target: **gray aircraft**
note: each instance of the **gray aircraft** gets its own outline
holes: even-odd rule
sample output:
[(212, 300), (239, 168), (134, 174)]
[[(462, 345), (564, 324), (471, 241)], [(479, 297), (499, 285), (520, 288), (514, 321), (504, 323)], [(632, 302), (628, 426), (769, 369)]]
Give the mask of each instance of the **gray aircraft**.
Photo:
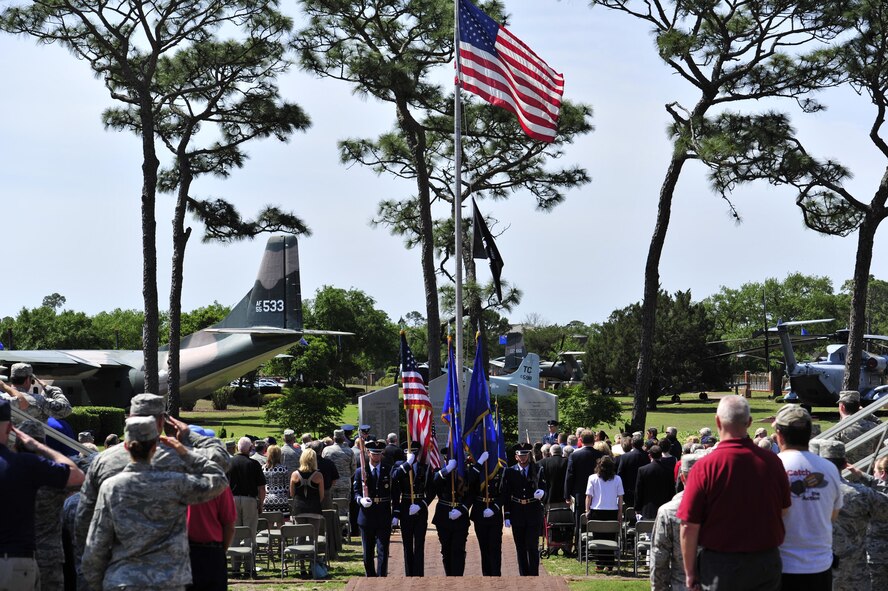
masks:
[[(292, 347), (305, 334), (352, 334), (327, 331), (304, 330), (303, 325), (297, 239), (290, 235), (269, 238), (254, 286), (222, 322), (181, 339), (180, 373), (180, 393), (183, 402), (195, 401), (256, 368), (266, 361)], [(0, 361), (6, 364), (20, 362), (31, 363), (36, 374), (62, 389), (72, 403), (125, 407), (132, 396), (144, 391), (145, 376), (142, 351), (108, 350), (43, 350), (31, 351), (1, 350)], [(167, 351), (165, 347), (159, 354), (161, 396), (167, 391)]]

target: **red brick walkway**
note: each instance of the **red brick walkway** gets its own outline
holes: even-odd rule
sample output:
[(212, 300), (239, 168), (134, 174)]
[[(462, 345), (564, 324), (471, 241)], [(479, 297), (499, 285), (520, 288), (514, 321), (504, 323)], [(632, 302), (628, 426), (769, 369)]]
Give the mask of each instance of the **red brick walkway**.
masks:
[[(560, 577), (551, 577), (545, 571), (543, 560), (540, 566), (540, 577), (518, 577), (517, 561), (511, 530), (504, 527), (502, 558), (502, 577), (481, 577), (480, 551), (474, 529), (470, 525), (467, 549), (465, 576), (459, 579), (459, 586), (477, 591), (521, 588), (524, 591), (567, 591), (568, 587), (566, 581)], [(403, 552), (400, 535), (393, 535), (391, 541), (388, 574), (388, 579), (399, 578), (396, 584), (398, 591), (440, 591), (452, 586), (454, 581), (445, 577), (440, 552), (440, 546), (434, 526), (430, 523), (426, 538), (425, 551), (425, 577), (417, 578), (407, 578), (404, 574)], [(348, 581), (345, 591), (391, 591), (392, 583), (385, 578), (353, 578)], [(434, 503), (430, 511), (430, 518), (434, 511)]]

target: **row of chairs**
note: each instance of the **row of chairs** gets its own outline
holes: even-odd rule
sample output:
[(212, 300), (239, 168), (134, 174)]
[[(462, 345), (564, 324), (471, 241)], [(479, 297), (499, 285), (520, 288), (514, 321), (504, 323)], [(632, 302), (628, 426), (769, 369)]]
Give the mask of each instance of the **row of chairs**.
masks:
[(290, 523), (284, 512), (265, 512), (260, 515), (256, 534), (254, 538), (248, 526), (236, 526), (232, 543), (228, 550), (228, 556), (231, 562), (243, 562), (255, 569), (257, 559), (264, 557), (266, 568), (270, 570), (280, 564), (281, 578), (288, 573), (288, 562), (298, 563), (301, 571), (311, 576), (317, 563), (329, 564), (331, 555), (331, 546), (334, 542), (333, 536), (327, 536), (327, 525), (328, 521), (340, 528), (343, 537), (351, 543), (351, 529), (348, 514), (348, 499), (336, 498), (333, 503), (333, 508), (324, 510), (324, 514), (300, 514), (292, 518), (295, 523)]
[(588, 520), (585, 514), (580, 519), (580, 531), (578, 552), (585, 565), (587, 576), (589, 572), (590, 555), (597, 552), (613, 553), (618, 574), (621, 570), (623, 551), (631, 551), (633, 566), (633, 574), (638, 576), (639, 564), (644, 562), (643, 557), (650, 557), (652, 536), (654, 525), (654, 520), (642, 520), (630, 526), (628, 521), (622, 523), (617, 520), (600, 521), (596, 520)]

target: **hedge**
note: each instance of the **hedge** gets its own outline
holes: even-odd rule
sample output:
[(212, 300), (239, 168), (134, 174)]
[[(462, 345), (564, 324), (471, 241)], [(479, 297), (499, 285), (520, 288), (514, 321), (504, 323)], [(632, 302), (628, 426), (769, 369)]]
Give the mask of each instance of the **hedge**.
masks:
[(76, 433), (84, 431), (92, 431), (96, 441), (103, 441), (106, 436), (110, 434), (123, 435), (126, 413), (124, 409), (113, 407), (89, 406), (73, 407), (73, 412), (66, 419)]

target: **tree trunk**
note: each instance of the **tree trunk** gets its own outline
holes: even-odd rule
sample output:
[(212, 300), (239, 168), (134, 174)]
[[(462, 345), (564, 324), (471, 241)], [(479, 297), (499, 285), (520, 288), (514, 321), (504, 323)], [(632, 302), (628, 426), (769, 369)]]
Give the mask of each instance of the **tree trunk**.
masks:
[(687, 156), (683, 153), (675, 153), (670, 163), (660, 191), (657, 217), (645, 268), (645, 278), (642, 308), (642, 323), (639, 348), (639, 357), (637, 367), (633, 411), (630, 428), (630, 432), (643, 431), (645, 427), (648, 403), (652, 379), (653, 345), (656, 320), (656, 312), (659, 288), (659, 264), (671, 214), (671, 205), (676, 185)]
[(433, 221), (431, 211), (429, 177), (426, 158), (427, 145), (423, 128), (413, 119), (405, 100), (399, 96), (397, 102), (398, 122), (406, 137), (416, 169), (417, 194), (420, 217), (421, 260), (426, 300), (428, 362), (429, 366), (429, 380), (434, 379), (441, 374), (441, 334), (436, 275), (434, 261)]
[(145, 378), (144, 392), (159, 393), (158, 355), (159, 343), (159, 320), (157, 286), (156, 224), (155, 210), (157, 179), (159, 165), (154, 142), (154, 124), (153, 107), (150, 100), (145, 99), (140, 105), (141, 134), (143, 154), (142, 174), (143, 172), (142, 203), (143, 286), (144, 320), (142, 340)]
[(866, 331), (866, 304), (875, 234), (884, 215), (882, 206), (868, 210), (858, 230), (858, 242), (853, 280), (853, 286), (850, 312), (848, 342), (846, 353), (845, 372), (843, 382), (843, 388), (849, 390), (858, 390), (860, 386), (861, 357), (863, 349), (863, 337)]
[(181, 303), (184, 269), (184, 256), (191, 229), (183, 227), (188, 197), (193, 177), (187, 155), (179, 153), (179, 184), (173, 222), (173, 246), (171, 280), (169, 304), (169, 352), (167, 361), (168, 377), (168, 412), (178, 419), (181, 403), (179, 388), (180, 378)]

